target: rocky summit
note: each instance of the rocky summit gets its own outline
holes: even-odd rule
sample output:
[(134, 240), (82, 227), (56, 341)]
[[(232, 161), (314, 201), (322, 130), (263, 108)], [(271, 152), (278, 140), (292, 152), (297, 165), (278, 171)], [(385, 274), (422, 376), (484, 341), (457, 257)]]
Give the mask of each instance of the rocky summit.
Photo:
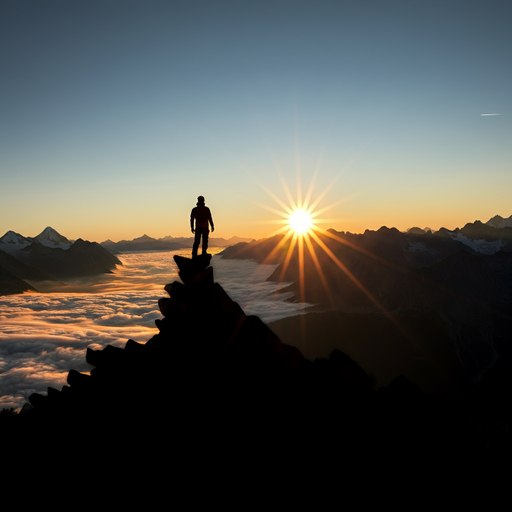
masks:
[(164, 286), (170, 296), (158, 300), (163, 319), (155, 321), (160, 332), (145, 343), (128, 340), (124, 348), (108, 346), (101, 350), (87, 350), (86, 359), (93, 367), (89, 375), (70, 370), (67, 379), (68, 384), (60, 390), (49, 388), (47, 395), (33, 394), (20, 414), (0, 424), (18, 452), (25, 449), (24, 459), (42, 451), (47, 456), (79, 446), (90, 451), (97, 462), (138, 453), (174, 461), (185, 459), (200, 462), (210, 458), (242, 457), (246, 461), (264, 458), (268, 461), (283, 457), (288, 460), (340, 460), (348, 455), (369, 459), (413, 454), (416, 462), (431, 457), (453, 460), (468, 452), (473, 458), (482, 445), (467, 450), (471, 435), (466, 422), (453, 407), (428, 397), (401, 375), (385, 388), (373, 389), (371, 380), (357, 362), (335, 349), (328, 358), (308, 361), (296, 347), (284, 344), (257, 316), (247, 316), (214, 279), (209, 254), (192, 260), (175, 255), (181, 280)]

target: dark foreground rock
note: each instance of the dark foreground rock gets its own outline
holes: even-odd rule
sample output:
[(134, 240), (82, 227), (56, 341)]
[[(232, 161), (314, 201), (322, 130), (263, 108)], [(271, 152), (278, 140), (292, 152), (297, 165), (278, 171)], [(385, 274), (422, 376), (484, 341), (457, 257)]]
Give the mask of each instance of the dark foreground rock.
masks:
[(100, 351), (87, 350), (86, 359), (94, 367), (88, 375), (71, 370), (62, 391), (49, 388), (47, 395), (33, 394), (21, 414), (2, 423), (2, 435), (18, 458), (49, 457), (70, 452), (90, 455), (97, 463), (134, 464), (135, 456), (154, 457), (176, 464), (184, 460), (202, 464), (209, 460), (243, 459), (247, 463), (264, 460), (267, 465), (276, 460), (346, 463), (349, 456), (365, 462), (411, 457), (419, 467), (434, 459), (448, 464), (486, 454), (484, 445), (470, 446), (468, 419), (447, 403), (430, 398), (400, 375), (387, 388), (373, 389), (371, 380), (357, 363), (336, 349), (328, 359), (306, 360), (297, 348), (284, 344), (258, 317), (246, 315), (214, 279), (209, 257), (200, 257), (195, 260), (175, 257), (183, 283), (176, 281), (164, 287), (170, 296), (159, 300), (163, 319), (155, 321), (160, 332), (144, 344), (129, 340), (123, 349), (109, 346)]

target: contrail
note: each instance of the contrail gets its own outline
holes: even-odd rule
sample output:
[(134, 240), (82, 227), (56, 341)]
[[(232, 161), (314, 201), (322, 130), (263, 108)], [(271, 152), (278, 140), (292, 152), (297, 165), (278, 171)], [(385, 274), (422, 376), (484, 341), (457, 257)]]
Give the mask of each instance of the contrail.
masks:
[(479, 115), (484, 116), (497, 116), (502, 114), (496, 113), (483, 113)]

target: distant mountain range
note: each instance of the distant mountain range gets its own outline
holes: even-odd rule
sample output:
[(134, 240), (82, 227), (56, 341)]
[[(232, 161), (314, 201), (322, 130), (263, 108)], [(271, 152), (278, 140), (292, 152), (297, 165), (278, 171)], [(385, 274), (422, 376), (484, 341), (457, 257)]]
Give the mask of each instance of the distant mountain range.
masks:
[(512, 214), (509, 218), (505, 219), (502, 217), (498, 215), (496, 215), (485, 224), (487, 224), (491, 226), (499, 229), (507, 227), (512, 227)]
[[(315, 332), (315, 344), (310, 341), (312, 353), (305, 352), (307, 357), (321, 357), (318, 351), (321, 346), (336, 348), (358, 357), (361, 365), (366, 357), (370, 367), (374, 352), (356, 353), (363, 346), (368, 348), (375, 338), (375, 327), (384, 318), (386, 325), (396, 325), (392, 333), (378, 338), (392, 352), (397, 346), (418, 348), (425, 354), (437, 350), (448, 350), (454, 362), (475, 378), (501, 356), (512, 352), (512, 224), (512, 216), (507, 219), (497, 216), (485, 223), (476, 221), (454, 230), (442, 228), (436, 232), (412, 229), (405, 233), (385, 227), (362, 234), (353, 234), (331, 230), (319, 236), (320, 242), (312, 241), (314, 257), (304, 244), (303, 267), (295, 245), (293, 257), (286, 259), (290, 241), (283, 243), (283, 235), (230, 247), (219, 253), (225, 258), (250, 259), (279, 265), (268, 280), (291, 283), (278, 292), (291, 294), (289, 301), (315, 304), (311, 310), (322, 317), (314, 325), (323, 325), (322, 331), (313, 327), (313, 316), (306, 315), (310, 320), (295, 317), (281, 320), (269, 326), (287, 343), (298, 343), (292, 339), (304, 331)], [(343, 340), (348, 325), (357, 325), (357, 335), (361, 345), (345, 346)], [(273, 249), (281, 243), (279, 250)]]
[(48, 226), (44, 231), (35, 237), (25, 237), (10, 230), (0, 238), (0, 295), (12, 294), (37, 289), (26, 281), (30, 281), (37, 286), (37, 281), (55, 280), (62, 280), (95, 275), (111, 272), (118, 265), (122, 265), (121, 261), (106, 249), (94, 242), (85, 241), (81, 239), (72, 242), (52, 228)]
[[(192, 248), (195, 237), (177, 237), (167, 236), (159, 239), (155, 239), (145, 234), (143, 236), (130, 240), (123, 240), (116, 242), (109, 240), (103, 241), (100, 245), (112, 252), (134, 252), (167, 251)], [(243, 238), (235, 236), (229, 239), (209, 237), (209, 247), (227, 247), (238, 243), (251, 242), (253, 238)]]
[[(192, 248), (194, 237), (184, 237), (174, 238), (170, 235), (157, 240), (146, 235), (130, 240), (123, 240), (117, 243), (107, 240), (100, 244), (82, 240), (70, 241), (51, 227), (47, 227), (36, 237), (27, 237), (10, 230), (0, 238), (0, 295), (14, 294), (37, 289), (37, 281), (56, 281), (96, 275), (110, 272), (122, 262), (113, 254), (124, 252), (167, 251)], [(210, 237), (210, 247), (223, 247), (242, 242), (249, 242), (254, 239), (235, 237), (228, 239)]]
[(484, 224), (478, 220), (473, 223), (468, 223), (461, 229), (457, 228), (452, 231), (442, 228), (437, 232), (427, 227), (423, 229), (416, 227), (411, 228), (406, 231), (406, 235), (424, 235), (430, 232), (439, 236), (446, 235), (470, 247), (477, 252), (485, 254), (493, 254), (501, 250), (510, 251), (510, 235), (512, 228), (512, 216), (506, 219), (498, 215), (496, 215)]

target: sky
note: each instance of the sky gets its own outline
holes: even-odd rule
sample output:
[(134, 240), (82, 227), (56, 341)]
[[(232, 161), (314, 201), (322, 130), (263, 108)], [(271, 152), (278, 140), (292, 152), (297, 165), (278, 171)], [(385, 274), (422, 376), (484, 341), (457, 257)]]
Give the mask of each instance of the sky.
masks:
[(403, 230), (413, 226), (452, 229), (478, 219), (485, 222), (495, 215), (512, 215), (512, 129), (511, 2), (490, 0), (227, 1), (37, 0), (1, 0), (0, 13), (0, 236), (9, 230), (33, 237), (49, 225), (65, 236), (96, 241), (130, 239), (146, 234), (153, 237), (190, 236), (189, 215), (198, 195), (204, 195), (213, 215), (217, 236), (267, 237), (275, 231), (278, 214), (268, 208), (284, 209), (270, 193), (289, 204), (280, 175), (295, 197), (300, 189), (303, 197), (315, 175), (312, 199), (325, 192), (319, 207), (325, 208), (322, 227), (358, 233), (385, 225)]

